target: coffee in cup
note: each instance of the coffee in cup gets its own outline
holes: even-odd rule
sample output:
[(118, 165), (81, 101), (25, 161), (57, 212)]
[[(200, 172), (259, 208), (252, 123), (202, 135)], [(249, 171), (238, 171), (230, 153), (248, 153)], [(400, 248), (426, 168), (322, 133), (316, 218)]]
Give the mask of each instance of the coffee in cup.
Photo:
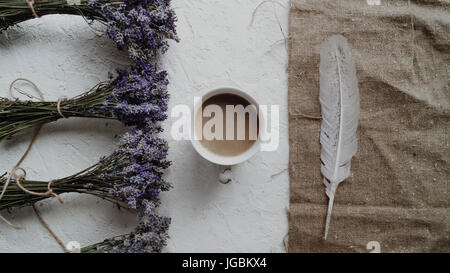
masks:
[(242, 91), (232, 88), (221, 88), (212, 91), (203, 96), (201, 104), (195, 109), (194, 124), (194, 130), (195, 138), (191, 141), (194, 147), (200, 155), (212, 162), (221, 165), (234, 165), (243, 162), (259, 151), (259, 143), (261, 124), (262, 118), (258, 112), (258, 106), (255, 100), (247, 94)]

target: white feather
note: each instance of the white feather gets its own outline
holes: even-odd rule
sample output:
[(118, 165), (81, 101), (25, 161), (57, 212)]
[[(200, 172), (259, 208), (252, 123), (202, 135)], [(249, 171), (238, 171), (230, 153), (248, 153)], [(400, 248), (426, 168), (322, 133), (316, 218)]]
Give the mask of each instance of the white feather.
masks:
[(321, 46), (320, 59), (320, 101), (322, 110), (322, 122), (320, 140), (322, 147), (321, 159), (322, 163), (321, 169), (326, 187), (326, 192), (329, 199), (329, 203), (324, 238), (327, 239), (335, 193), (338, 185), (350, 176), (351, 160), (357, 151), (357, 131), (360, 107), (360, 100), (354, 60), (351, 54), (347, 40), (342, 36), (336, 35), (331, 37)]

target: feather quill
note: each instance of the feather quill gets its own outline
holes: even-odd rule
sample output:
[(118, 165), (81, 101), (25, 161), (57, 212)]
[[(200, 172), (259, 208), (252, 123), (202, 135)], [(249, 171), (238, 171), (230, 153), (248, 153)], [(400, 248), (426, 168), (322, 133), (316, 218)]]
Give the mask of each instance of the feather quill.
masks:
[(357, 151), (357, 131), (360, 107), (360, 100), (354, 60), (351, 54), (347, 40), (342, 35), (334, 35), (322, 44), (320, 55), (320, 98), (322, 117), (322, 121), (320, 138), (320, 142), (322, 146), (321, 159), (321, 171), (324, 177), (323, 181), (326, 187), (326, 193), (329, 200), (324, 239), (327, 238), (336, 190), (339, 184), (350, 176), (351, 160)]

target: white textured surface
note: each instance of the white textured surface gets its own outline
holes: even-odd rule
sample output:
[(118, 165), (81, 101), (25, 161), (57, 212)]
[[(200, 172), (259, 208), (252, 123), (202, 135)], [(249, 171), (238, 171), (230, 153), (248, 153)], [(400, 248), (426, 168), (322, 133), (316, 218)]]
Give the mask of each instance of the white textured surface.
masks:
[[(279, 104), (281, 109), (280, 118), (281, 137), (279, 151), (260, 153), (247, 162), (233, 168), (234, 182), (225, 186), (217, 182), (219, 168), (205, 161), (196, 154), (188, 141), (179, 142), (170, 140), (170, 158), (174, 163), (166, 175), (175, 187), (162, 195), (163, 203), (160, 213), (172, 217), (169, 244), (165, 252), (284, 252), (282, 240), (288, 229), (285, 209), (289, 204), (287, 113), (287, 55), (278, 21), (286, 33), (288, 22), (288, 0), (279, 1), (284, 7), (267, 3), (259, 8), (252, 27), (250, 23), (253, 11), (261, 1), (239, 0), (176, 0), (173, 5), (179, 17), (178, 29), (181, 40), (179, 44), (173, 43), (170, 50), (163, 58), (164, 68), (168, 70), (170, 79), (171, 106), (182, 103), (192, 105), (193, 97), (219, 86), (232, 85), (248, 92), (262, 104)], [(6, 96), (9, 83), (17, 77), (26, 77), (36, 82), (44, 92), (47, 100), (54, 100), (61, 96), (74, 96), (107, 78), (108, 72), (114, 72), (115, 67), (127, 65), (127, 58), (116, 50), (106, 37), (97, 37), (80, 17), (62, 16), (48, 16), (22, 24), (0, 35), (0, 96)], [(30, 178), (46, 180), (67, 176), (96, 162), (100, 156), (110, 154), (115, 146), (115, 135), (126, 131), (119, 123), (100, 120), (71, 119), (61, 120), (45, 127), (29, 156), (23, 164)], [(72, 194), (62, 196), (67, 203), (60, 205), (55, 199), (39, 203), (42, 215), (64, 242), (79, 241), (82, 246), (133, 230), (136, 218), (131, 212), (119, 211), (109, 203), (89, 196)], [(60, 248), (38, 222), (30, 207), (4, 215), (14, 222), (27, 227), (26, 231), (16, 231), (0, 222), (0, 252), (61, 252)], [(0, 144), (0, 172), (9, 171), (26, 147), (30, 135), (23, 134)], [(172, 120), (168, 119), (165, 125), (169, 129)]]

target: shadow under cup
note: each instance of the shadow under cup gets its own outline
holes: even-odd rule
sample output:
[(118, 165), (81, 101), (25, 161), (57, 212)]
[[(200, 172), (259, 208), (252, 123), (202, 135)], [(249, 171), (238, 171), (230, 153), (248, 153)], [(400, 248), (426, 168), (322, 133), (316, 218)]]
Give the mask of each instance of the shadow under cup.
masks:
[(259, 106), (254, 99), (244, 92), (233, 88), (221, 88), (211, 91), (202, 97), (202, 102), (196, 105), (194, 113), (194, 131), (195, 137), (192, 141), (193, 146), (200, 155), (211, 162), (221, 165), (231, 166), (245, 161), (259, 151), (259, 142), (261, 126), (261, 115), (258, 111)]

